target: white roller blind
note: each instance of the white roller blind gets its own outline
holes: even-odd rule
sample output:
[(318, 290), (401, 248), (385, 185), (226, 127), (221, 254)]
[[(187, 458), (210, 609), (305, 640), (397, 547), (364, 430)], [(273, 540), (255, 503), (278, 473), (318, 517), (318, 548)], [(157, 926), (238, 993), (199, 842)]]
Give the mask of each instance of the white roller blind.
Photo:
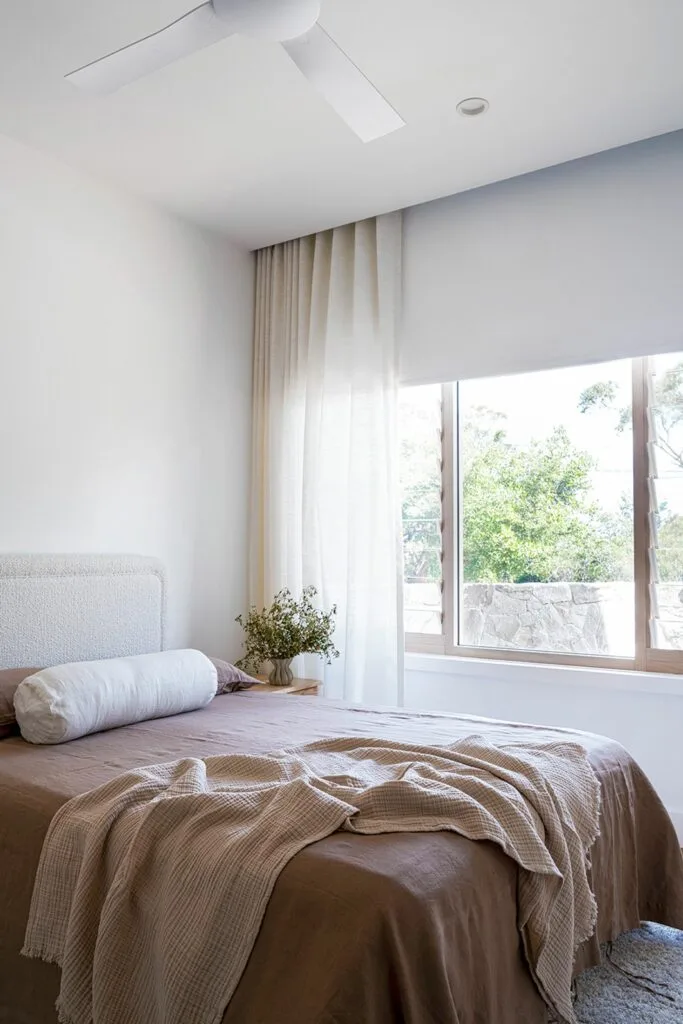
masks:
[(683, 131), (410, 209), (405, 215), (404, 314), (401, 343), (401, 375), (403, 383), (426, 383), (525, 371), (683, 349)]

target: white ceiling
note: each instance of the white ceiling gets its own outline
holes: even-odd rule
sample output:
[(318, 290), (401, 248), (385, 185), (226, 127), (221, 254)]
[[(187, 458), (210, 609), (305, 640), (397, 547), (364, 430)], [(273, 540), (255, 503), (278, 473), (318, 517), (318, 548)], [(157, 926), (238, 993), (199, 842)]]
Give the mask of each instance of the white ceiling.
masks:
[[(160, 27), (194, 7), (198, 0), (0, 0), (0, 131), (144, 195), (198, 223), (217, 228), (251, 248), (430, 199), (683, 127), (683, 2), (667, 0), (428, 0), (323, 0), (321, 23), (403, 115), (407, 128), (364, 146), (306, 83), (279, 45), (232, 37), (105, 98), (85, 95), (61, 79), (64, 73)], [(478, 120), (456, 114), (456, 102), (473, 94), (488, 98), (491, 110)]]

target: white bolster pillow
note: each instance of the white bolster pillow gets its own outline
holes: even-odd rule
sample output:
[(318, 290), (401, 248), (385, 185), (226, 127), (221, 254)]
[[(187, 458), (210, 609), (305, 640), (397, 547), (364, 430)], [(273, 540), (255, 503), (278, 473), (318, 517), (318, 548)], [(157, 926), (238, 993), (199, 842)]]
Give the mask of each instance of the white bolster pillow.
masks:
[(18, 687), (14, 696), (16, 719), (24, 739), (34, 744), (58, 744), (89, 734), (146, 720), (174, 715), (206, 706), (217, 693), (217, 670), (206, 656), (196, 650), (177, 650), (130, 657), (68, 664), (45, 669), (25, 679)]

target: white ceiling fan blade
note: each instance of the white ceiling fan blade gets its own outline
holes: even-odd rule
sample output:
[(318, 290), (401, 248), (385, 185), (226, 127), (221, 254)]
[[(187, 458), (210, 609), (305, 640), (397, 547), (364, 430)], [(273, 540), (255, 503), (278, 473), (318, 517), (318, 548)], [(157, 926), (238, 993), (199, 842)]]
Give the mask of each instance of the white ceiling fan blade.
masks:
[(231, 28), (216, 16), (212, 3), (208, 2), (197, 7), (164, 28), (66, 75), (66, 79), (84, 90), (102, 94), (113, 92), (135, 80), (160, 69), (231, 34)]
[(323, 29), (317, 24), (308, 32), (299, 38), (281, 43), (286, 51), (304, 75), (364, 143), (386, 135), (404, 126), (404, 121), (359, 69)]

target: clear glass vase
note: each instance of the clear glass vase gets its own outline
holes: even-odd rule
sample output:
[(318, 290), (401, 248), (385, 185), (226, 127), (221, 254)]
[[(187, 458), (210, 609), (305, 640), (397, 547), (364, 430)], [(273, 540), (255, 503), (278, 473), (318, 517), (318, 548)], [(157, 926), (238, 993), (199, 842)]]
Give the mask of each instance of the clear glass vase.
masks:
[(288, 686), (292, 684), (294, 677), (291, 667), (292, 658), (287, 659), (271, 659), (271, 663), (273, 667), (268, 678), (270, 685), (277, 686)]

